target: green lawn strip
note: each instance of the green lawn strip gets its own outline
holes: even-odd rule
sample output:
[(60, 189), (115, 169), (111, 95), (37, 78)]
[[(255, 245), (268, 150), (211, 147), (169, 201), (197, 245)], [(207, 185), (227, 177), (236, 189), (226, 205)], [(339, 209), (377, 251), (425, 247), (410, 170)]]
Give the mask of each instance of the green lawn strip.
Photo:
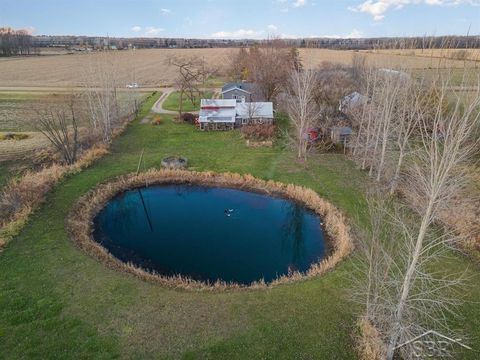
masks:
[(12, 173), (12, 169), (13, 165), (9, 162), (0, 162), (0, 189), (2, 189), (8, 182), (13, 175)]
[[(249, 173), (261, 178), (292, 182), (310, 187), (329, 199), (353, 218), (359, 208), (363, 207), (360, 185), (366, 177), (341, 155), (313, 155), (308, 168), (293, 161), (290, 152), (279, 147), (252, 149), (246, 147), (238, 132), (207, 133), (199, 132), (192, 125), (173, 123), (167, 115), (163, 124), (158, 126), (140, 125), (137, 121), (129, 125), (125, 133), (114, 141), (109, 154), (84, 171), (66, 179), (49, 195), (46, 203), (37, 211), (23, 231), (0, 256), (0, 353), (10, 359), (30, 357), (47, 358), (220, 358), (307, 358), (344, 359), (355, 358), (351, 336), (356, 312), (348, 300), (350, 274), (355, 270), (351, 260), (347, 260), (331, 273), (315, 279), (265, 290), (219, 293), (210, 293), (170, 290), (109, 269), (73, 246), (65, 231), (64, 222), (70, 208), (79, 197), (98, 183), (118, 175), (135, 171), (141, 151), (145, 149), (146, 167), (159, 167), (162, 157), (169, 155), (187, 156), (192, 169)], [(480, 320), (480, 309), (470, 304), (462, 308), (462, 314), (468, 315), (463, 325), (472, 337), (479, 335), (475, 327)], [(466, 266), (464, 258), (452, 257), (451, 262), (452, 269), (461, 270)], [(479, 271), (471, 270), (473, 284), (480, 281)], [(468, 291), (469, 298), (478, 298), (478, 286)]]
[[(180, 101), (180, 92), (172, 92), (165, 100), (162, 107), (166, 110), (175, 111), (179, 111)], [(191, 101), (186, 94), (184, 94), (183, 101), (183, 112), (198, 111), (200, 108), (200, 99), (195, 98), (193, 105)], [(206, 91), (201, 98), (210, 99), (213, 95), (213, 91)]]

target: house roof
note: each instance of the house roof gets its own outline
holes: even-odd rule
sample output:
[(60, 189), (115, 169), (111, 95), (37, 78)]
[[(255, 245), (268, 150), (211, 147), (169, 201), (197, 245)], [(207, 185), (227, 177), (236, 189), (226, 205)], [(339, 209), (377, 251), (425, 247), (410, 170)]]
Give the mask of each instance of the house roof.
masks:
[(199, 122), (230, 122), (234, 123), (236, 116), (236, 99), (201, 99), (201, 106), (199, 116)]
[(352, 128), (348, 127), (332, 127), (331, 129), (332, 133), (335, 133), (341, 136), (344, 135), (351, 135), (353, 132)]
[(243, 118), (260, 118), (273, 119), (273, 104), (270, 102), (243, 102), (239, 103), (234, 99), (202, 99), (199, 117), (199, 122), (235, 122), (236, 117)]
[(365, 96), (355, 91), (355, 92), (352, 93), (346, 96), (340, 101), (340, 105), (339, 110), (341, 111), (348, 110), (353, 108), (364, 104), (368, 102), (368, 98)]
[(222, 94), (236, 89), (247, 93), (251, 93), (254, 85), (253, 83), (241, 82), (231, 82), (233, 83), (228, 83), (223, 86), (222, 89)]
[(235, 108), (237, 103), (235, 99), (201, 99), (201, 103), (200, 105), (201, 109), (208, 107), (232, 108)]
[(248, 118), (252, 117), (257, 118), (266, 118), (273, 119), (273, 102), (242, 102), (237, 104), (236, 110), (237, 114), (240, 118)]

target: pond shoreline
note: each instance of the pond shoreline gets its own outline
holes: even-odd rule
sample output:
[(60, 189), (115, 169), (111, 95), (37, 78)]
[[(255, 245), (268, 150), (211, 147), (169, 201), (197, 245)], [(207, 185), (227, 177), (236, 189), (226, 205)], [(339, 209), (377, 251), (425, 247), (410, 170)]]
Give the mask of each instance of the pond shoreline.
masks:
[[(71, 238), (77, 246), (110, 268), (132, 274), (144, 280), (155, 282), (167, 287), (190, 290), (222, 290), (245, 289), (260, 289), (309, 278), (321, 275), (330, 270), (338, 263), (351, 253), (353, 245), (350, 229), (343, 214), (329, 202), (321, 198), (312, 190), (291, 184), (286, 184), (258, 179), (250, 175), (243, 175), (228, 173), (198, 172), (179, 170), (151, 170), (144, 173), (121, 176), (110, 181), (99, 185), (82, 197), (71, 210), (67, 219), (67, 228)], [(329, 246), (333, 250), (321, 261), (313, 264), (306, 273), (294, 272), (282, 276), (267, 284), (263, 281), (255, 282), (248, 285), (218, 281), (214, 283), (209, 283), (192, 279), (181, 275), (173, 276), (165, 276), (147, 271), (134, 265), (120, 261), (111, 254), (93, 238), (93, 220), (111, 199), (125, 191), (145, 187), (146, 184), (150, 185), (181, 184), (189, 184), (236, 189), (259, 193), (291, 200), (299, 203), (321, 216), (324, 223), (323, 227)]]

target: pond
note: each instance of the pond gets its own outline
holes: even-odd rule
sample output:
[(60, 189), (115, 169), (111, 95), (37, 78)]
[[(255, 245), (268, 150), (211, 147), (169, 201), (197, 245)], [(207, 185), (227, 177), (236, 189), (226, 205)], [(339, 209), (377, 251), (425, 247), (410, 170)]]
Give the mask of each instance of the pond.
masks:
[(168, 276), (180, 274), (198, 280), (209, 282), (221, 281), (248, 284), (263, 278), (267, 283), (294, 270), (303, 272), (326, 255), (326, 246), (320, 217), (300, 204), (289, 200), (248, 191), (226, 188), (191, 185), (163, 185), (126, 191), (113, 199), (94, 218), (94, 239), (111, 252), (113, 256), (125, 262), (130, 262), (139, 267)]

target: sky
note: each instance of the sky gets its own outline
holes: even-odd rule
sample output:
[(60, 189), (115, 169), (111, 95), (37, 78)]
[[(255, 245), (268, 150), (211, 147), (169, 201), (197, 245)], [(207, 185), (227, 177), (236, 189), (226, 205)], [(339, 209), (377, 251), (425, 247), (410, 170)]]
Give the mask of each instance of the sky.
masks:
[(29, 29), (35, 35), (74, 35), (128, 37), (174, 37), (197, 38), (243, 38), (260, 39), (270, 37), (296, 38), (301, 37), (339, 37), (343, 38), (439, 35), (480, 35), (480, 0), (235, 0), (35, 0), (0, 0), (0, 26)]

